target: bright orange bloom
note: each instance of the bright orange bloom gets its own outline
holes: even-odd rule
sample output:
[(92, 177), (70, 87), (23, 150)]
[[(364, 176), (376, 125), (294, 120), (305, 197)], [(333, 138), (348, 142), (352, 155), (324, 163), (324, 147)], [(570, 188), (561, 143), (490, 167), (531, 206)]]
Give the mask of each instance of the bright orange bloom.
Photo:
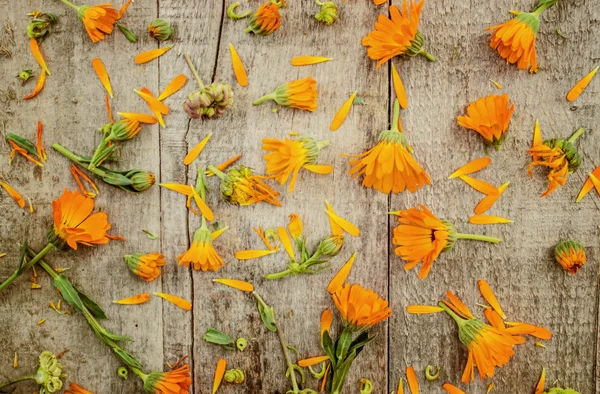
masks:
[(192, 263), (195, 270), (210, 271), (217, 271), (220, 267), (225, 265), (222, 259), (216, 251), (212, 244), (212, 232), (206, 227), (206, 223), (203, 223), (202, 227), (195, 231), (193, 242), (189, 250), (177, 257), (178, 265), (185, 265), (187, 268)]
[(138, 253), (130, 255), (125, 255), (124, 258), (130, 270), (144, 280), (148, 282), (151, 282), (159, 277), (161, 273), (160, 267), (164, 266), (166, 261), (163, 255), (159, 253), (153, 253), (145, 254)]
[(399, 102), (395, 99), (392, 129), (381, 132), (379, 136), (379, 143), (371, 149), (359, 155), (347, 156), (355, 159), (349, 162), (353, 166), (348, 173), (355, 174), (354, 178), (364, 174), (362, 185), (368, 188), (372, 188), (386, 194), (403, 192), (407, 188), (412, 194), (425, 185), (431, 185), (431, 179), (411, 154), (412, 151), (398, 121), (399, 109)]
[(557, 262), (567, 271), (571, 274), (575, 274), (579, 269), (585, 265), (587, 257), (585, 249), (579, 242), (570, 240), (562, 241), (555, 247), (555, 257)]
[(95, 394), (90, 391), (75, 383), (70, 383), (69, 388), (68, 390), (65, 390), (64, 394)]
[(308, 77), (300, 80), (296, 80), (280, 85), (273, 92), (262, 97), (255, 101), (252, 105), (258, 105), (268, 100), (273, 100), (278, 104), (282, 106), (314, 112), (317, 108), (317, 104), (318, 92), (316, 88), (317, 83), (315, 79), (311, 77)]
[(481, 98), (474, 102), (469, 104), (467, 108), (467, 115), (463, 116), (457, 116), (458, 124), (466, 128), (474, 130), (482, 136), (486, 145), (493, 146), (499, 150), (505, 138), (514, 109), (514, 105), (509, 106), (509, 100), (508, 95), (497, 96), (492, 94), (484, 98)]
[(333, 300), (337, 308), (343, 319), (345, 325), (348, 325), (355, 330), (362, 330), (367, 329), (391, 316), (391, 310), (387, 301), (381, 298), (378, 294), (371, 290), (367, 290), (358, 284), (346, 284), (332, 295)]
[(403, 0), (402, 11), (399, 10), (397, 6), (390, 6), (389, 11), (391, 18), (384, 15), (379, 15), (374, 31), (362, 39), (362, 46), (369, 47), (368, 56), (374, 60), (378, 60), (377, 68), (390, 59), (396, 56), (405, 54), (409, 56), (414, 56), (421, 54), (432, 61), (436, 60), (423, 48), (424, 39), (418, 29), (420, 16), (424, 4), (424, 0), (419, 1), (418, 3), (414, 0)]
[(491, 40), (490, 47), (496, 50), (502, 58), (506, 59), (507, 63), (517, 64), (518, 68), (524, 70), (529, 69), (531, 73), (536, 73), (538, 69), (535, 44), (540, 21), (535, 13), (519, 13), (516, 17), (502, 24), (487, 28), (486, 31), (491, 31)]
[(407, 262), (404, 267), (408, 271), (423, 261), (423, 264), (418, 275), (422, 279), (426, 278), (430, 270), (433, 263), (443, 251), (446, 251), (452, 248), (457, 238), (454, 226), (449, 222), (440, 220), (430, 211), (423, 205), (419, 205), (420, 209), (414, 208), (400, 211), (398, 220), (400, 224), (393, 230), (394, 234), (392, 241), (397, 246), (395, 253)]
[(146, 393), (161, 394), (187, 394), (192, 383), (189, 364), (184, 364), (184, 365), (176, 369), (166, 372), (157, 371), (145, 376), (144, 378), (144, 390)]
[(59, 248), (63, 247), (65, 243), (74, 250), (77, 250), (78, 243), (89, 246), (97, 244), (106, 244), (110, 241), (106, 233), (111, 226), (107, 219), (107, 214), (103, 212), (92, 213), (94, 206), (94, 200), (83, 195), (78, 191), (72, 192), (65, 189), (62, 196), (52, 202), (52, 213), (54, 224), (53, 233), (50, 237), (50, 242)]
[(75, 7), (78, 11), (78, 18), (82, 21), (87, 32), (91, 40), (95, 43), (100, 41), (113, 32), (115, 24), (118, 18), (118, 13), (112, 6), (112, 4), (101, 4), (96, 6), (84, 5), (79, 7)]
[(245, 30), (246, 34), (251, 32), (257, 35), (268, 35), (279, 29), (281, 22), (281, 17), (279, 11), (279, 6), (269, 1), (261, 5), (251, 17), (247, 29)]
[(266, 162), (266, 174), (275, 176), (273, 178), (283, 186), (291, 176), (289, 187), (291, 193), (294, 189), (298, 173), (303, 168), (319, 174), (330, 174), (334, 169), (329, 165), (317, 165), (316, 163), (321, 149), (330, 143), (327, 141), (316, 141), (309, 137), (301, 137), (295, 140), (288, 139), (282, 140), (267, 138), (262, 140), (263, 143), (262, 150), (270, 152), (266, 154), (263, 158)]

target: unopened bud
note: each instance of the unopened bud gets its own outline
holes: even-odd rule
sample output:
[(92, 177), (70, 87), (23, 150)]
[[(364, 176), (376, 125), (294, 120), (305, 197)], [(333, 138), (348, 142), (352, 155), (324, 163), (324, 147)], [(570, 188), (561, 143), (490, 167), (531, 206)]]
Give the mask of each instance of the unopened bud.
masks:
[(190, 118), (196, 119), (199, 118), (206, 118), (219, 117), (225, 113), (225, 111), (231, 107), (233, 103), (233, 92), (230, 86), (224, 83), (214, 83), (207, 86), (203, 89), (192, 93), (188, 96), (184, 104), (184, 109)]
[(320, 243), (318, 247), (318, 251), (323, 255), (330, 256), (332, 257), (337, 255), (341, 250), (344, 244), (344, 237), (337, 235), (330, 235), (330, 236), (323, 238)]
[(232, 370), (227, 370), (224, 377), (224, 380), (229, 383), (238, 384), (243, 383), (245, 379), (245, 375), (244, 372), (240, 369), (230, 369)]
[(33, 76), (33, 71), (30, 69), (26, 69), (28, 70), (24, 70), (18, 73), (17, 77), (25, 83), (28, 80)]
[(153, 173), (139, 170), (133, 170), (128, 173), (127, 176), (132, 182), (132, 187), (135, 191), (140, 192), (144, 191), (154, 185), (155, 181), (155, 176)]
[(151, 22), (147, 29), (150, 36), (160, 41), (164, 41), (168, 40), (173, 37), (175, 30), (171, 27), (169, 23), (162, 19), (158, 18)]

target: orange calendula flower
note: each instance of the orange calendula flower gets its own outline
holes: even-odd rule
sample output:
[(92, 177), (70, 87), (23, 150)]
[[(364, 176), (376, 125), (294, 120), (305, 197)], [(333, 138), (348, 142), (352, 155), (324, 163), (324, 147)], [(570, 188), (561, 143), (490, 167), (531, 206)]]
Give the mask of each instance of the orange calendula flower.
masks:
[(106, 244), (110, 241), (106, 233), (111, 227), (105, 212), (99, 212), (92, 214), (94, 207), (94, 200), (83, 195), (78, 191), (72, 192), (65, 189), (62, 196), (52, 202), (52, 213), (54, 224), (53, 228), (48, 234), (49, 242), (60, 249), (64, 249), (66, 245), (77, 251), (78, 244), (89, 246), (99, 244)]
[(560, 138), (549, 139), (541, 142), (541, 133), (536, 123), (536, 128), (534, 131), (534, 140), (532, 148), (526, 151), (532, 155), (532, 162), (528, 168), (529, 175), (533, 178), (532, 169), (535, 166), (543, 166), (549, 168), (548, 179), (548, 189), (540, 196), (543, 197), (547, 196), (556, 190), (559, 186), (563, 186), (566, 182), (569, 175), (576, 171), (581, 166), (581, 157), (574, 145), (577, 138), (583, 134), (584, 129), (580, 128), (567, 140)]
[(389, 6), (390, 17), (383, 15), (379, 15), (374, 31), (362, 39), (362, 45), (368, 47), (368, 56), (374, 60), (378, 60), (377, 68), (390, 59), (399, 55), (407, 55), (412, 57), (421, 54), (431, 61), (435, 61), (435, 58), (424, 49), (424, 37), (418, 29), (421, 11), (424, 5), (424, 0), (417, 2), (414, 0), (403, 0), (402, 10), (400, 11), (397, 6)]
[(69, 389), (65, 390), (64, 394), (94, 394), (94, 393), (75, 383), (70, 383), (69, 385)]
[(87, 32), (91, 40), (95, 43), (102, 40), (113, 32), (116, 21), (119, 19), (119, 14), (112, 6), (112, 4), (101, 4), (94, 6), (85, 4), (81, 6), (77, 6), (66, 0), (60, 0), (65, 4), (76, 10), (78, 14), (78, 18), (82, 21)]
[(374, 291), (365, 289), (358, 284), (346, 284), (332, 295), (333, 300), (338, 310), (344, 321), (344, 325), (358, 331), (367, 329), (384, 320), (391, 316), (391, 310), (387, 301), (383, 299)]
[(457, 233), (455, 226), (450, 222), (439, 219), (423, 205), (419, 205), (420, 209), (412, 208), (391, 213), (398, 216), (399, 225), (393, 230), (394, 234), (392, 241), (397, 247), (394, 252), (406, 262), (404, 269), (409, 270), (415, 267), (421, 262), (423, 263), (418, 275), (422, 280), (427, 277), (434, 261), (438, 258), (441, 253), (451, 250), (458, 239), (467, 239), (497, 243), (501, 242), (500, 239), (481, 235)]
[(598, 66), (592, 70), (592, 71), (579, 81), (577, 83), (568, 93), (566, 97), (569, 102), (571, 102), (577, 99), (587, 87), (590, 83), (600, 67)]
[(575, 274), (579, 269), (585, 265), (587, 257), (585, 248), (577, 241), (570, 240), (566, 240), (560, 242), (555, 248), (555, 259), (563, 268), (571, 274)]
[(167, 372), (156, 371), (148, 375), (141, 375), (144, 382), (144, 391), (149, 394), (181, 394), (188, 393), (189, 389), (192, 384), (192, 380), (190, 376), (190, 369), (189, 364), (183, 364), (185, 365)]
[(170, 50), (174, 46), (172, 45), (161, 48), (154, 49), (147, 51), (141, 53), (135, 56), (134, 60), (136, 64), (143, 64), (151, 61), (161, 56)]
[(254, 101), (253, 105), (258, 105), (268, 100), (273, 100), (278, 104), (282, 106), (314, 112), (317, 108), (317, 104), (318, 92), (316, 88), (317, 83), (315, 79), (311, 77), (308, 77), (300, 80), (296, 80), (280, 85), (273, 92), (262, 97), (255, 101)]
[(16, 191), (16, 190), (6, 183), (1, 181), (0, 182), (0, 186), (6, 190), (6, 191), (14, 201), (18, 204), (20, 208), (24, 208), (25, 204), (25, 201), (21, 194)]
[(113, 303), (123, 305), (137, 305), (148, 302), (150, 299), (150, 294), (146, 293), (142, 293), (137, 295), (125, 298), (115, 301), (113, 301)]
[(158, 292), (156, 293), (152, 293), (156, 296), (160, 297), (169, 302), (184, 310), (188, 311), (192, 309), (192, 303), (184, 298), (169, 294), (165, 293)]
[(278, 30), (281, 24), (281, 17), (278, 9), (283, 5), (283, 0), (281, 2), (277, 3), (270, 1), (263, 4), (253, 13), (249, 21), (247, 29), (245, 30), (246, 34), (251, 32), (257, 35), (269, 35), (275, 31)]
[(207, 228), (205, 220), (203, 220), (202, 227), (195, 232), (192, 244), (189, 250), (177, 257), (178, 265), (184, 265), (188, 268), (191, 263), (195, 270), (210, 271), (216, 271), (221, 267), (225, 265), (225, 263), (216, 251), (212, 243), (212, 232)]
[(308, 137), (301, 137), (294, 140), (289, 139), (281, 140), (270, 138), (262, 139), (263, 145), (262, 150), (269, 152), (263, 158), (266, 162), (266, 169), (267, 175), (273, 175), (274, 179), (282, 185), (286, 183), (291, 176), (289, 187), (291, 193), (294, 189), (298, 173), (303, 168), (319, 174), (330, 174), (334, 169), (329, 165), (320, 165), (316, 164), (320, 150), (329, 144), (329, 141), (316, 141), (312, 138)]
[(368, 188), (372, 188), (386, 194), (403, 192), (407, 188), (412, 194), (425, 185), (431, 185), (431, 179), (415, 159), (411, 156), (412, 149), (409, 145), (399, 123), (399, 101), (395, 100), (392, 126), (390, 130), (382, 131), (379, 136), (379, 142), (375, 147), (359, 155), (347, 155), (354, 160), (349, 161), (353, 167), (348, 173), (356, 178), (364, 174), (362, 185)]
[(467, 108), (467, 115), (457, 117), (458, 124), (468, 129), (472, 129), (481, 135), (486, 145), (493, 146), (499, 151), (506, 135), (514, 109), (514, 105), (510, 106), (508, 95), (497, 96), (492, 94), (484, 98), (481, 98), (474, 102), (469, 104)]
[(280, 207), (281, 203), (278, 198), (279, 194), (263, 181), (267, 177), (254, 175), (252, 168), (241, 165), (232, 168), (223, 173), (215, 167), (209, 165), (209, 169), (221, 179), (220, 189), (223, 200), (234, 205), (247, 206), (264, 202)]
[(129, 255), (125, 255), (124, 259), (131, 271), (147, 282), (151, 282), (159, 277), (161, 273), (160, 267), (164, 266), (166, 261), (163, 255), (159, 253), (150, 253), (148, 254), (136, 253)]
[(252, 283), (247, 282), (239, 280), (227, 279), (222, 278), (224, 279), (213, 279), (213, 283), (214, 282), (220, 283), (233, 288), (246, 292), (252, 292), (254, 291), (254, 287)]

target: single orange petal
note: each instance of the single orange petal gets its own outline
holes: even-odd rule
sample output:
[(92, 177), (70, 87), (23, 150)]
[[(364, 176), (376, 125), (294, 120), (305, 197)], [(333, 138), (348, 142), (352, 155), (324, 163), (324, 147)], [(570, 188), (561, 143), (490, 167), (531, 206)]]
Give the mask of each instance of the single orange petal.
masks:
[(125, 298), (115, 301), (112, 302), (116, 304), (127, 305), (136, 305), (144, 303), (149, 301), (150, 297), (150, 294), (146, 293), (142, 293), (137, 295)]
[(211, 234), (211, 238), (213, 242), (215, 240), (219, 237), (228, 229), (228, 226), (224, 227), (212, 232)]
[(200, 154), (210, 139), (212, 135), (212, 133), (210, 133), (199, 143), (191, 150), (188, 152), (184, 159), (184, 165), (190, 165)]
[(239, 260), (245, 260), (263, 257), (271, 254), (276, 252), (276, 250), (243, 250), (235, 253), (235, 258)]
[(158, 120), (153, 116), (148, 114), (134, 113), (122, 112), (117, 113), (122, 117), (128, 119), (132, 120), (136, 120), (141, 123), (151, 124), (155, 124)]
[(417, 376), (413, 367), (411, 366), (410, 366), (406, 368), (406, 375), (409, 387), (411, 394), (418, 394), (419, 392), (419, 385), (418, 381)]
[(588, 74), (575, 84), (575, 85), (568, 93), (566, 97), (569, 102), (576, 100), (590, 83), (600, 67), (600, 66), (595, 68)]
[(330, 360), (329, 356), (325, 355), (324, 356), (310, 357), (312, 358), (303, 359), (298, 361), (298, 365), (301, 367), (306, 367), (316, 365), (326, 361)]
[(239, 290), (246, 292), (253, 292), (254, 288), (253, 284), (245, 281), (229, 279), (221, 278), (217, 279), (213, 279), (213, 283), (214, 282), (220, 283)]
[(450, 175), (447, 179), (452, 179), (458, 177), (462, 175), (467, 175), (472, 173), (477, 172), (485, 168), (490, 165), (491, 161), (490, 157), (483, 157), (471, 161), (461, 167)]
[(112, 99), (113, 93), (112, 88), (108, 74), (104, 64), (100, 58), (93, 58), (92, 61), (92, 66), (95, 72), (108, 94)]
[(449, 383), (444, 383), (442, 386), (442, 387), (447, 393), (452, 394), (466, 394), (465, 392), (459, 389), (453, 385)]
[(543, 144), (543, 140), (542, 138), (540, 125), (538, 120), (536, 119), (534, 128), (534, 132), (533, 136), (532, 145), (533, 148), (537, 147)]
[(140, 90), (133, 90), (144, 99), (150, 108), (159, 112), (162, 114), (168, 114), (170, 111), (168, 107), (160, 101), (154, 97), (148, 89), (144, 88)]
[(96, 184), (74, 163), (72, 165), (73, 170), (87, 182), (94, 190), (96, 195), (99, 194), (99, 190)]
[(481, 293), (484, 298), (497, 313), (504, 319), (506, 319), (506, 316), (499, 303), (496, 297), (491, 288), (487, 282), (483, 280), (478, 280), (478, 286)]
[(487, 388), (486, 393), (487, 394), (489, 394), (495, 386), (493, 383), (490, 383)]
[(180, 74), (174, 78), (161, 93), (157, 99), (161, 101), (165, 99), (180, 90), (184, 86), (187, 81), (187, 78), (185, 74)]
[(291, 241), (289, 236), (285, 228), (283, 227), (279, 227), (278, 230), (278, 235), (280, 240), (286, 251), (292, 260), (295, 260), (295, 256)]
[(43, 138), (43, 125), (41, 121), (38, 121), (37, 133), (36, 146), (36, 151), (41, 161), (44, 162), (46, 161), (47, 157), (45, 150), (43, 147), (42, 136)]
[[(325, 373), (323, 377), (320, 389), (320, 392), (323, 393), (325, 392), (328, 375), (330, 369), (331, 363), (328, 363), (326, 368)], [(397, 393), (400, 394), (402, 393)]]
[(330, 218), (346, 232), (351, 235), (356, 237), (360, 235), (360, 229), (356, 226), (347, 220), (337, 215), (331, 210), (324, 210)]
[(442, 312), (445, 310), (442, 308), (437, 306), (417, 305), (410, 305), (406, 307), (406, 309), (407, 313), (414, 314), (430, 314), (435, 313)]
[(215, 394), (220, 386), (221, 383), (226, 371), (226, 368), (227, 364), (225, 359), (221, 358), (218, 361), (217, 366), (215, 372), (212, 391), (212, 394)]
[[(577, 197), (576, 202), (578, 202), (582, 199), (594, 188), (594, 184), (592, 179), (589, 177), (584, 184)], [(600, 180), (600, 166), (597, 166), (592, 172), (593, 176)], [(597, 192), (600, 193), (600, 191)]]
[(134, 0), (128, 0), (120, 9), (118, 13), (117, 20), (120, 20), (124, 14), (127, 9), (133, 1)]
[(470, 224), (482, 225), (497, 224), (501, 224), (512, 223), (513, 221), (509, 219), (497, 216), (482, 215), (479, 215), (475, 216), (471, 216), (469, 220)]
[(487, 196), (481, 200), (475, 208), (474, 211), (475, 214), (480, 215), (487, 211), (487, 210), (491, 208), (494, 204), (500, 197), (509, 185), (510, 181), (505, 183), (498, 188), (498, 195), (491, 195)]
[(174, 45), (172, 45), (165, 47), (151, 50), (143, 52), (135, 56), (134, 60), (136, 64), (143, 64), (155, 59), (161, 56), (170, 50), (173, 46)]
[(404, 390), (403, 379), (401, 376), (398, 382), (397, 390), (397, 394), (404, 394)]
[[(216, 166), (215, 166), (218, 170), (223, 171), (242, 157), (242, 154), (239, 154)], [(209, 177), (215, 175), (212, 171), (208, 170), (206, 170), (205, 174)]]
[(197, 192), (195, 188), (192, 188), (192, 195), (200, 211), (205, 218), (210, 221), (214, 220), (214, 214), (211, 209), (210, 209), (206, 203)]
[(33, 92), (28, 95), (23, 100), (27, 100), (32, 98), (36, 96), (43, 88), (45, 84), (46, 78), (46, 73), (43, 69), (38, 78), (35, 86)]
[[(335, 235), (343, 237), (344, 235), (342, 227), (335, 222), (329, 214), (328, 215), (329, 220), (330, 224), (330, 227), (333, 235)], [(334, 214), (334, 212), (332, 206), (326, 201), (325, 201), (328, 213), (330, 212)]]
[(600, 181), (593, 173), (589, 173), (589, 177), (593, 184), (598, 194), (600, 194)]
[(460, 176), (461, 181), (462, 180), (473, 188), (481, 193), (485, 194), (489, 196), (496, 196), (499, 194), (498, 189), (494, 186), (484, 181), (464, 175)]
[(356, 90), (350, 97), (342, 106), (335, 115), (330, 126), (330, 131), (336, 131), (344, 122), (348, 115), (353, 104), (355, 98), (357, 94)]
[(112, 124), (115, 123), (113, 117), (112, 111), (110, 103), (109, 95), (107, 94), (105, 94), (105, 106), (107, 113), (108, 118), (110, 123)]
[(545, 390), (546, 371), (543, 367), (538, 381), (536, 386), (534, 394), (543, 394)]
[(183, 298), (169, 294), (165, 293), (157, 292), (158, 293), (153, 293), (154, 295), (162, 298), (171, 303), (184, 310), (188, 311), (192, 309), (192, 303), (189, 301)]
[(248, 85), (248, 76), (241, 59), (236, 50), (230, 42), (229, 44), (229, 48), (231, 55), (233, 71), (236, 78), (240, 86), (244, 87)]
[(24, 199), (16, 190), (6, 183), (1, 181), (0, 182), (0, 186), (2, 186), (7, 192), (10, 196), (19, 206), (19, 207), (24, 208), (25, 204), (25, 200)]
[(514, 334), (528, 334), (537, 338), (544, 340), (550, 340), (552, 337), (552, 332), (547, 329), (543, 327), (538, 326), (526, 323), (514, 322), (506, 322), (506, 325), (510, 327), (506, 330)]
[(326, 309), (322, 312), (320, 320), (320, 329), (321, 337), (325, 331), (329, 332), (331, 328), (332, 320), (332, 312), (330, 309)]
[(396, 69), (395, 65), (392, 62), (392, 74), (393, 84), (397, 99), (398, 99), (400, 107), (404, 109), (408, 108), (408, 100), (404, 86), (399, 74)]
[(349, 275), (355, 260), (356, 252), (354, 252), (351, 256), (349, 260), (347, 261), (333, 278), (330, 282), (327, 289), (330, 294), (336, 293), (343, 285)]
[(333, 60), (332, 58), (315, 56), (299, 56), (291, 59), (290, 64), (293, 66), (303, 66), (316, 64)]
[(187, 196), (191, 196), (192, 194), (193, 187), (189, 185), (181, 184), (160, 184), (160, 186), (165, 188)]
[(29, 42), (30, 44), (30, 49), (34, 58), (47, 75), (51, 75), (51, 74), (46, 64), (45, 59), (44, 59), (37, 41), (35, 38), (31, 38)]
[(330, 165), (316, 165), (306, 164), (302, 167), (314, 173), (321, 174), (329, 174), (333, 171), (333, 167)]

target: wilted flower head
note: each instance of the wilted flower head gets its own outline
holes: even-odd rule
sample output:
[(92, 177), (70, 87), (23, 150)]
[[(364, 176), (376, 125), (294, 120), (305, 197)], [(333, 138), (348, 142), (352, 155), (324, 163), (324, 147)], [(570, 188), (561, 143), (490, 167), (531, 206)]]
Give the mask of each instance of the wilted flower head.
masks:
[(334, 23), (338, 18), (338, 8), (336, 3), (332, 1), (328, 1), (320, 2), (319, 0), (315, 0), (317, 5), (321, 7), (319, 12), (315, 14), (315, 19), (320, 22), (327, 24), (325, 25), (330, 25)]
[(458, 116), (457, 120), (460, 125), (466, 128), (474, 130), (482, 136), (486, 145), (493, 146), (499, 150), (505, 138), (514, 109), (514, 105), (510, 106), (509, 103), (508, 95), (497, 96), (492, 94), (484, 98), (481, 98), (467, 106), (467, 115), (463, 116)]
[(247, 29), (245, 30), (246, 34), (251, 32), (257, 35), (268, 35), (279, 29), (281, 22), (281, 17), (279, 11), (279, 9), (283, 3), (276, 3), (269, 1), (260, 6), (254, 14), (250, 17)]
[(192, 383), (189, 364), (184, 365), (168, 372), (157, 371), (143, 377), (144, 381), (144, 391), (148, 394), (179, 394), (188, 393), (190, 387)]
[(246, 206), (262, 202), (266, 202), (276, 206), (282, 206), (278, 198), (279, 194), (263, 181), (265, 177), (254, 175), (252, 169), (241, 165), (230, 169), (226, 173), (222, 173), (215, 168), (213, 170), (222, 180), (220, 188), (223, 199), (228, 203), (242, 206)]
[(184, 265), (188, 268), (191, 263), (195, 270), (210, 271), (217, 271), (220, 267), (225, 265), (222, 259), (216, 251), (212, 243), (212, 233), (207, 227), (204, 221), (202, 227), (195, 232), (192, 244), (189, 250), (177, 257), (178, 265)]
[(204, 88), (189, 94), (184, 104), (184, 109), (190, 118), (196, 119), (199, 118), (208, 118), (219, 117), (225, 113), (225, 111), (231, 107), (233, 103), (233, 92), (230, 86), (224, 83), (212, 83)]
[(43, 351), (39, 357), (39, 364), (37, 372), (34, 378), (37, 383), (40, 387), (39, 394), (54, 393), (58, 391), (62, 388), (63, 383), (61, 379), (66, 377), (66, 375), (62, 374), (62, 366), (55, 355), (48, 351)]
[(557, 262), (567, 271), (571, 274), (575, 274), (579, 269), (585, 265), (586, 261), (586, 250), (579, 242), (571, 240), (566, 240), (560, 242), (555, 249), (555, 257)]
[(83, 5), (79, 7), (74, 7), (78, 12), (78, 18), (82, 21), (87, 32), (91, 40), (95, 43), (100, 41), (113, 32), (115, 23), (118, 19), (118, 12), (108, 4), (101, 4), (96, 6), (87, 5)]
[(346, 284), (335, 292), (332, 296), (335, 304), (346, 325), (357, 331), (361, 331), (369, 328), (391, 316), (391, 310), (387, 301), (383, 299), (374, 291), (365, 289), (358, 284)]
[(152, 21), (149, 25), (147, 30), (150, 36), (160, 41), (165, 41), (170, 39), (174, 34), (175, 30), (171, 27), (169, 23), (162, 19), (158, 18)]
[(318, 92), (316, 88), (317, 83), (315, 79), (311, 77), (308, 77), (300, 80), (295, 80), (281, 85), (276, 88), (275, 91), (256, 100), (253, 104), (258, 105), (268, 100), (274, 100), (278, 104), (287, 107), (310, 111), (313, 112), (317, 109), (317, 104)]
[(150, 253), (148, 254), (137, 253), (129, 255), (125, 255), (124, 258), (130, 270), (144, 280), (148, 282), (151, 282), (159, 277), (161, 273), (160, 267), (165, 266), (165, 259), (163, 255), (159, 253)]

